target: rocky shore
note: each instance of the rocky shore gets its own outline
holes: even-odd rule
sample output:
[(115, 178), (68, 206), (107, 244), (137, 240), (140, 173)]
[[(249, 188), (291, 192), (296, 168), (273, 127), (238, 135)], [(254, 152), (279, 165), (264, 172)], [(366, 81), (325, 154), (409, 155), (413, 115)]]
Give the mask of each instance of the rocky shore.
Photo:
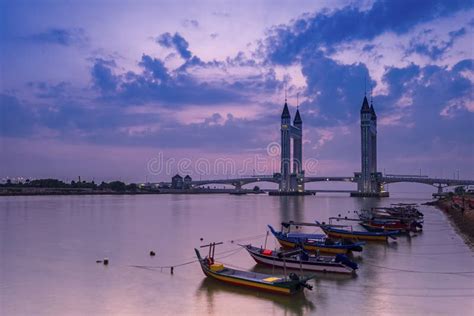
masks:
[(444, 198), (437, 201), (433, 203), (435, 205), (445, 212), (445, 213), (451, 221), (458, 229), (461, 234), (465, 239), (468, 244), (472, 247), (474, 247), (474, 197), (472, 194), (465, 196), (455, 195)]

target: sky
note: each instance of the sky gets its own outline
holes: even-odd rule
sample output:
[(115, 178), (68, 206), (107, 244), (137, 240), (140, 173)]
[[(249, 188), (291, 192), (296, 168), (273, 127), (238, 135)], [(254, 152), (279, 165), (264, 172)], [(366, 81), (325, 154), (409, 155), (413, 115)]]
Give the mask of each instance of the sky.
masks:
[(305, 168), (308, 175), (346, 176), (360, 169), (360, 140), (359, 111), (365, 93), (371, 98), (378, 116), (378, 170), (390, 174), (424, 174), (436, 177), (458, 177), (474, 179), (474, 151), (473, 50), (474, 8), (471, 0), (280, 1), (0, 1), (0, 178), (10, 177), (75, 179), (79, 176), (86, 180), (167, 181), (176, 172), (202, 178), (218, 178), (279, 172), (278, 155), (271, 148), (280, 141), (280, 117), (286, 93), (291, 114), (299, 107), (304, 125), (303, 131)]

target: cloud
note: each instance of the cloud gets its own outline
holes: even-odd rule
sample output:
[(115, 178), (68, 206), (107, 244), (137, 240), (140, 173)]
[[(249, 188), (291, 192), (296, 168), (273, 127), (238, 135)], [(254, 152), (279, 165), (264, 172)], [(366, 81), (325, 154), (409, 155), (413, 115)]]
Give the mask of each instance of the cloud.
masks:
[[(255, 102), (265, 96), (282, 90), (283, 80), (278, 80), (274, 69), (257, 64), (255, 60), (247, 58), (245, 54), (240, 52), (234, 57), (228, 58), (224, 61), (203, 61), (197, 56), (193, 56), (188, 49), (187, 41), (179, 34), (162, 33), (156, 40), (160, 45), (186, 51), (185, 62), (174, 69), (168, 69), (164, 61), (158, 58), (143, 54), (138, 64), (143, 72), (136, 72), (116, 73), (117, 68), (115, 60), (95, 59), (91, 70), (93, 85), (101, 94), (101, 101), (112, 102), (125, 106), (158, 102), (163, 108), (174, 107), (207, 105), (217, 105)], [(238, 74), (243, 67), (247, 68), (247, 73)], [(203, 75), (203, 71), (213, 75)]]
[(79, 45), (79, 46), (87, 44), (90, 41), (83, 28), (52, 28), (43, 32), (37, 33), (26, 37), (26, 39), (36, 42), (40, 43), (49, 44), (54, 44), (68, 47), (70, 46)]
[(338, 44), (359, 40), (371, 40), (387, 31), (398, 35), (406, 33), (419, 24), (441, 17), (448, 16), (458, 11), (468, 9), (474, 6), (472, 1), (464, 0), (445, 1), (441, 0), (425, 1), (413, 1), (409, 0), (397, 1), (380, 0), (374, 2), (371, 8), (366, 10), (352, 6), (348, 6), (332, 11), (324, 10), (314, 14), (307, 14), (295, 20), (290, 25), (280, 25), (270, 29), (267, 37), (260, 48), (262, 54), (266, 56), (270, 62), (286, 65), (295, 62), (302, 52), (324, 48), (331, 50)]
[(213, 16), (226, 18), (230, 17), (230, 13), (225, 11), (213, 11), (212, 14)]
[(193, 19), (185, 19), (182, 23), (182, 25), (186, 28), (199, 28), (199, 22), (197, 20)]
[(306, 88), (304, 94), (307, 99), (301, 105), (302, 108), (312, 113), (306, 117), (305, 123), (313, 125), (331, 125), (338, 121), (353, 121), (357, 118), (358, 108), (361, 104), (364, 93), (364, 81), (368, 82), (367, 87), (376, 83), (371, 80), (369, 72), (365, 64), (360, 63), (347, 65), (341, 64), (330, 58), (324, 56), (322, 52), (315, 52), (311, 53), (306, 53), (301, 60), (302, 73), (306, 80)]
[(42, 99), (52, 99), (66, 97), (68, 94), (71, 87), (71, 83), (63, 81), (56, 84), (51, 84), (47, 82), (42, 81), (38, 82), (28, 82), (26, 86), (35, 90), (35, 96)]
[(112, 68), (115, 67), (115, 60), (106, 60), (99, 58), (96, 59), (91, 71), (93, 85), (103, 93), (113, 92), (117, 87), (119, 79), (113, 74)]
[(142, 57), (141, 62), (140, 60), (139, 65), (145, 69), (145, 72), (152, 74), (153, 78), (160, 80), (162, 82), (167, 82), (170, 78), (168, 71), (163, 62), (159, 59), (153, 58), (147, 55), (143, 54)]
[(168, 33), (164, 33), (157, 37), (155, 41), (160, 45), (167, 48), (174, 48), (179, 54), (183, 59), (187, 60), (191, 58), (192, 54), (190, 50), (188, 49), (189, 45), (187, 41), (178, 33), (176, 33), (173, 35), (167, 32)]
[(421, 32), (410, 41), (408, 49), (406, 51), (406, 55), (415, 53), (426, 56), (433, 60), (437, 60), (444, 56), (447, 51), (453, 46), (455, 40), (463, 36), (467, 33), (465, 26), (459, 29), (448, 33), (448, 38), (446, 41), (437, 39), (432, 33), (432, 30), (425, 30)]
[(16, 137), (21, 136), (26, 136), (31, 134), (36, 123), (36, 119), (34, 114), (34, 110), (28, 107), (24, 106), (16, 96), (1, 93), (0, 96), (0, 133), (4, 136), (12, 136)]

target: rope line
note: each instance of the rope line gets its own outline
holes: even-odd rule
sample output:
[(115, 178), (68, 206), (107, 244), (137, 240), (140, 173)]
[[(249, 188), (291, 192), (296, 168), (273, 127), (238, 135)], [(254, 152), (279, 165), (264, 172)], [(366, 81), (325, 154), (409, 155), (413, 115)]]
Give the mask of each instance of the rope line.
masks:
[[(157, 266), (136, 265), (129, 265), (129, 267), (145, 269), (150, 270), (165, 269), (169, 269), (183, 266), (191, 264), (199, 261), (199, 259), (194, 259), (194, 260), (176, 264), (175, 265)], [(218, 253), (215, 255), (228, 254), (222, 257), (216, 257), (216, 259), (220, 259), (229, 257), (235, 254), (244, 249), (241, 247), (229, 250)]]
[[(432, 295), (414, 294), (405, 294), (393, 293), (381, 292), (377, 292), (377, 294), (381, 294), (389, 296), (402, 297), (409, 297), (440, 298), (457, 298), (474, 297), (474, 294), (436, 294)], [(357, 290), (354, 290), (342, 288), (332, 287), (334, 286), (320, 285), (318, 283), (317, 287), (324, 287), (328, 288), (337, 289), (338, 291), (342, 290), (343, 291), (355, 293), (361, 293)]]
[(415, 270), (403, 269), (388, 267), (377, 265), (369, 262), (365, 262), (363, 263), (377, 268), (378, 268), (390, 270), (395, 271), (405, 272), (412, 273), (434, 274), (457, 274), (455, 275), (463, 274), (467, 274), (474, 273), (474, 271), (458, 271), (454, 272), (434, 271), (425, 271)]

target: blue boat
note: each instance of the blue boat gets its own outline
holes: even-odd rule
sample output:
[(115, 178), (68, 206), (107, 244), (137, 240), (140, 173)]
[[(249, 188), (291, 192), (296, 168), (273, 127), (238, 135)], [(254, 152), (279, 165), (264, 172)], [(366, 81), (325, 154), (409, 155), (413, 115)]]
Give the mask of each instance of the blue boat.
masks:
[(270, 225), (267, 226), (283, 248), (292, 248), (301, 247), (307, 251), (328, 253), (335, 254), (345, 254), (351, 251), (359, 252), (363, 250), (362, 246), (366, 243), (362, 242), (357, 242), (342, 240), (334, 240), (322, 234), (289, 233), (286, 233), (282, 231), (277, 231)]
[(335, 227), (331, 225), (320, 224), (317, 220), (316, 222), (327, 235), (331, 237), (339, 238), (343, 238), (355, 240), (380, 241), (387, 241), (389, 238), (396, 239), (396, 234), (397, 236), (401, 231), (355, 231), (351, 229), (343, 229), (339, 227)]

